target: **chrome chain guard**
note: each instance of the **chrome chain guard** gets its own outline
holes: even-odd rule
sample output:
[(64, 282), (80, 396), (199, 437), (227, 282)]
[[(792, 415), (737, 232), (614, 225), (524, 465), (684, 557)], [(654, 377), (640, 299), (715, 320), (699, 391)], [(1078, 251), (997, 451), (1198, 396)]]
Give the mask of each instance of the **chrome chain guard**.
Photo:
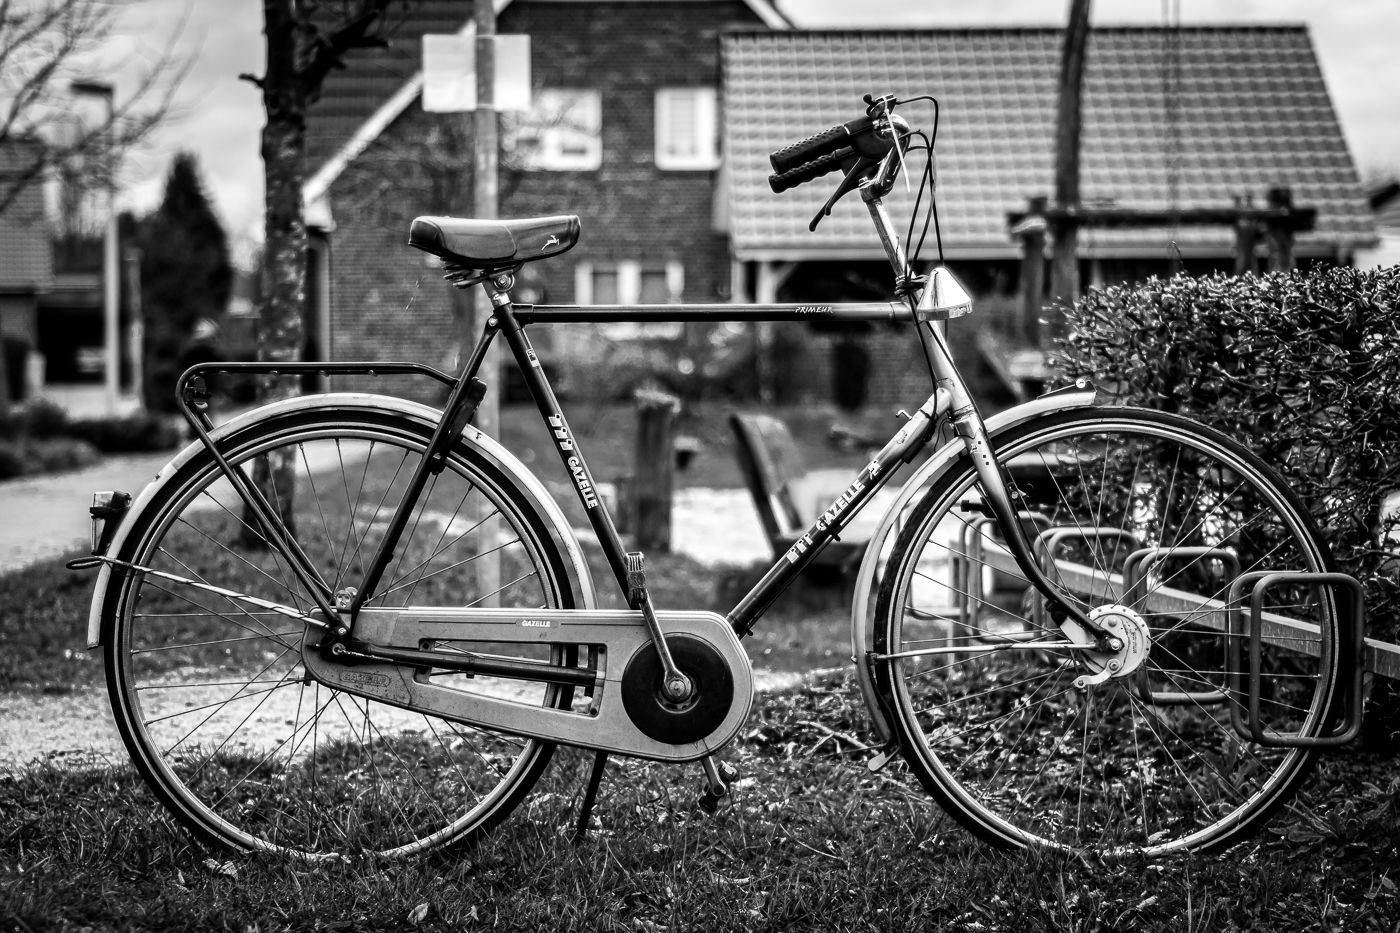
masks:
[[(433, 682), (428, 669), (390, 662), (370, 661), (343, 663), (327, 659), (317, 647), (322, 636), (309, 628), (303, 639), (302, 656), (309, 675), (330, 688), (443, 719), (526, 737), (658, 761), (681, 762), (699, 759), (720, 749), (732, 739), (749, 714), (754, 692), (751, 665), (730, 625), (713, 612), (657, 612), (666, 635), (685, 635), (706, 642), (726, 663), (733, 680), (729, 712), (711, 732), (694, 741), (674, 745), (648, 736), (631, 720), (623, 703), (622, 679), (630, 661), (653, 643), (639, 611), (414, 608), (361, 610), (354, 626), (355, 641), (371, 646), (415, 650), (446, 641), (470, 651), (469, 642), (499, 645), (508, 643), (574, 645), (585, 658), (591, 645), (600, 649), (592, 698), (576, 694), (571, 709), (557, 709), (496, 695), (488, 688), (460, 689)], [(491, 678), (491, 684), (511, 682)]]

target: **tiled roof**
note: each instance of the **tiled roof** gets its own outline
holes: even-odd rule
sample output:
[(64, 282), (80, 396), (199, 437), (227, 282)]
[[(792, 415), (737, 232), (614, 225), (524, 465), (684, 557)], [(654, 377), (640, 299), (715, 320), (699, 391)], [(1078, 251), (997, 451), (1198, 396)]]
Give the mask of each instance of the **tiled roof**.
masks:
[[(1053, 136), (1062, 30), (1046, 28), (914, 31), (743, 33), (725, 37), (725, 129), (730, 178), (728, 212), (735, 251), (743, 258), (880, 255), (863, 203), (851, 194), (812, 235), (806, 224), (835, 187), (835, 175), (776, 196), (767, 186), (768, 152), (862, 113), (861, 94), (935, 95), (942, 106), (938, 133), (939, 211), (945, 247), (964, 256), (1016, 255), (1007, 232), (1006, 212), (1024, 208), (1028, 196), (1053, 194)], [(1175, 129), (1178, 208), (1219, 207), (1248, 192), (1261, 204), (1267, 186), (1291, 185), (1296, 203), (1318, 208), (1317, 230), (1298, 237), (1300, 254), (1373, 243), (1374, 223), (1304, 26), (1187, 27), (1179, 30)], [(1087, 52), (1080, 187), (1085, 202), (1110, 199), (1122, 207), (1169, 207), (1166, 54), (1170, 33), (1157, 27), (1095, 28)], [(1095, 230), (1081, 234), (1081, 250), (1090, 255), (1160, 253), (1173, 238), (1184, 253), (1229, 251), (1233, 235), (1226, 229), (1181, 227), (1171, 236), (1168, 230)], [(886, 203), (902, 231), (914, 199), (899, 185)], [(932, 128), (932, 107), (923, 102), (900, 109), (915, 127)], [(909, 167), (922, 167), (920, 153)]]

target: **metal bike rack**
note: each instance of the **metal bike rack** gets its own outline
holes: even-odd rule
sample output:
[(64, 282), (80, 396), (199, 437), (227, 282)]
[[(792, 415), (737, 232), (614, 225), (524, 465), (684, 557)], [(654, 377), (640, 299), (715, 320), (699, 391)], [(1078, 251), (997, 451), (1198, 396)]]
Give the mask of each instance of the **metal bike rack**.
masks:
[[(985, 601), (982, 583), (982, 569), (986, 563), (983, 529), (996, 526), (995, 517), (979, 515), (961, 528), (957, 544), (953, 552), (951, 572), (956, 622), (964, 627), (976, 628), (980, 621), (980, 613)], [(1051, 519), (1042, 512), (1023, 510), (1016, 514), (1022, 522), (1030, 522), (1042, 530), (1051, 526)]]
[[(1135, 533), (1123, 529), (1104, 526), (1079, 527), (1075, 526), (1060, 526), (1043, 530), (1033, 544), (1033, 549), (1037, 554), (1044, 572), (1048, 578), (1055, 579), (1055, 550), (1065, 541), (1082, 540), (1087, 543), (1109, 539), (1126, 540), (1136, 549), (1142, 546)], [(1032, 590), (1032, 622), (1042, 628), (1048, 627), (1047, 623), (1044, 596), (1036, 590)], [(1111, 593), (1113, 589), (1113, 581), (1109, 568), (1105, 567), (1103, 571), (1103, 586)]]
[[(1234, 608), (1224, 597), (1216, 598), (1165, 586), (1154, 588), (1139, 605), (1149, 611), (1161, 614), (1191, 614), (1194, 624), (1224, 633), (1230, 630)], [(1299, 634), (1317, 636), (1317, 626), (1272, 610), (1264, 610), (1262, 641), (1303, 654), (1319, 655), (1318, 645), (1298, 642)], [(1071, 592), (1088, 596), (1102, 593), (1104, 582), (1102, 571), (1090, 566), (1077, 564), (1062, 559), (1055, 562), (1056, 571), (1062, 584)], [(1365, 641), (1366, 670), (1384, 677), (1400, 680), (1400, 645), (1368, 637)], [(984, 558), (989, 566), (1008, 573), (1015, 573), (1019, 570), (1013, 556), (1003, 549), (990, 546)], [(1122, 576), (1116, 572), (1109, 574), (1109, 586), (1116, 600), (1122, 591)]]
[[(1281, 572), (1255, 571), (1238, 576), (1229, 590), (1229, 605), (1236, 608), (1230, 615), (1230, 630), (1228, 639), (1230, 689), (1236, 700), (1230, 705), (1232, 727), (1244, 738), (1265, 747), (1282, 748), (1319, 748), (1340, 746), (1352, 741), (1360, 734), (1363, 711), (1364, 636), (1365, 620), (1364, 592), (1360, 583), (1349, 575), (1338, 573)], [(1330, 639), (1321, 638), (1320, 659), (1324, 666), (1331, 660), (1333, 651), (1339, 651), (1339, 688), (1345, 683), (1342, 720), (1332, 732), (1317, 736), (1281, 733), (1264, 725), (1260, 713), (1263, 632), (1267, 623), (1263, 606), (1264, 596), (1270, 588), (1282, 582), (1334, 587), (1341, 596), (1339, 645), (1333, 645)], [(1243, 686), (1242, 641), (1249, 640), (1248, 690)], [(1246, 586), (1251, 586), (1247, 618), (1239, 602)], [(1236, 626), (1237, 621), (1248, 627), (1243, 630)]]
[[(1239, 556), (1228, 550), (1216, 547), (1192, 546), (1188, 547), (1152, 547), (1139, 549), (1128, 556), (1123, 567), (1123, 602), (1130, 607), (1146, 599), (1146, 580), (1153, 568), (1168, 562), (1218, 560), (1224, 565), (1226, 583), (1232, 583), (1240, 574)], [(1192, 692), (1152, 691), (1149, 685), (1147, 666), (1142, 665), (1134, 677), (1134, 685), (1140, 699), (1149, 704), (1161, 706), (1186, 705), (1213, 705), (1229, 702), (1230, 694), (1223, 690)]]

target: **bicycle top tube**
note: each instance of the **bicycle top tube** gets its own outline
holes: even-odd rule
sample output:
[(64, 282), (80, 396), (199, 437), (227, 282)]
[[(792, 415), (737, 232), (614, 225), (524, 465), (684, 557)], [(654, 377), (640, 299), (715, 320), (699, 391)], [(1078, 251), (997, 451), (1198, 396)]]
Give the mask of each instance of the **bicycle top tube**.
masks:
[(513, 315), (520, 324), (590, 322), (602, 323), (662, 321), (736, 322), (773, 321), (881, 321), (891, 323), (911, 323), (914, 319), (907, 305), (900, 301), (853, 303), (692, 303), (625, 305), (548, 305), (512, 304)]

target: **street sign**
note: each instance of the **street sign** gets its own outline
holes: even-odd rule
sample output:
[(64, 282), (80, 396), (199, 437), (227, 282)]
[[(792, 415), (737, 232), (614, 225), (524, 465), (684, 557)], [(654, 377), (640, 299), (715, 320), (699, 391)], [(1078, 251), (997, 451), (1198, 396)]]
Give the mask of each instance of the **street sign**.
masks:
[(473, 34), (430, 35), (423, 36), (424, 86), (421, 102), (425, 111), (439, 113), (474, 111), (477, 107), (476, 68), (476, 45), (478, 41), (494, 42), (494, 110), (528, 111), (531, 107), (530, 68), (530, 43), (528, 35), (500, 35), (478, 38)]

